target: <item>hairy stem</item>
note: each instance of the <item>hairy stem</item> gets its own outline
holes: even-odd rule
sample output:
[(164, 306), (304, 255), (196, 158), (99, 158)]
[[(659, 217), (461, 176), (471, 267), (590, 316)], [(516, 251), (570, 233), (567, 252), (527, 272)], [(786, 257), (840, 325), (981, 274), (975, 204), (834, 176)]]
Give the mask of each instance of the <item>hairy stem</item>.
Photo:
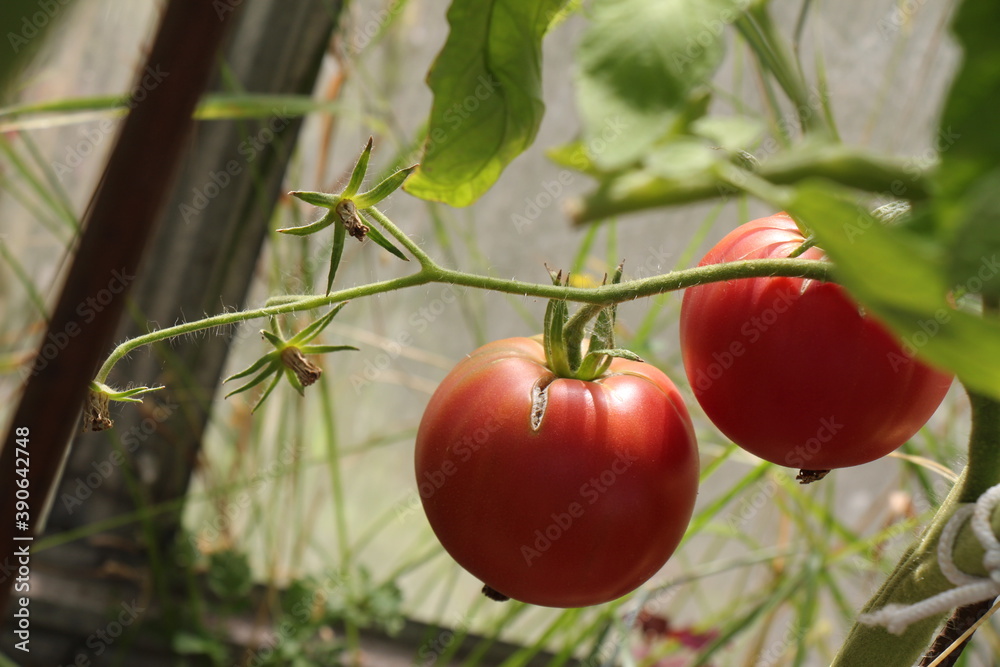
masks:
[[(95, 380), (104, 383), (116, 363), (137, 348), (175, 337), (217, 327), (294, 312), (310, 310), (362, 297), (430, 283), (451, 284), (518, 295), (558, 299), (605, 306), (706, 283), (744, 278), (774, 276), (796, 277), (827, 281), (831, 280), (831, 263), (816, 260), (776, 259), (741, 261), (694, 268), (628, 282), (592, 288), (559, 286), (549, 283), (543, 284), (472, 274), (440, 267), (382, 214), (372, 216), (417, 258), (421, 265), (421, 270), (411, 275), (337, 291), (326, 295), (291, 295), (273, 298), (262, 308), (222, 314), (154, 331), (122, 343), (111, 354), (99, 370)], [(375, 208), (365, 210), (370, 214)]]

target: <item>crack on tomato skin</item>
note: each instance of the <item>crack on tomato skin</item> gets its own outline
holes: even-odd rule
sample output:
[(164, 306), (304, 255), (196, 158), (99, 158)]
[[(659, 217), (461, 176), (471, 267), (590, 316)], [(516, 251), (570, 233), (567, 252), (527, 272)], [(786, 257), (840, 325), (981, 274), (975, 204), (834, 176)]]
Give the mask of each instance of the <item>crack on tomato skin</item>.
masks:
[(532, 387), (531, 397), (530, 423), (532, 431), (536, 432), (539, 430), (546, 411), (548, 398), (548, 388), (556, 378), (553, 374), (537, 379)]

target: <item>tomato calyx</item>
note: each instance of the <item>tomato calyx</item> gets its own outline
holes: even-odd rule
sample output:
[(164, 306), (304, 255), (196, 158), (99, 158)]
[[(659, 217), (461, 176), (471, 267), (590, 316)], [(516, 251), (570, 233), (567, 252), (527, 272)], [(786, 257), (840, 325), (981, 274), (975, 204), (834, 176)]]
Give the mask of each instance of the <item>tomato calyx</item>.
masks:
[(368, 238), (401, 260), (409, 261), (407, 257), (373, 225), (366, 225), (362, 216), (371, 216), (370, 209), (397, 190), (418, 165), (414, 165), (396, 171), (367, 191), (358, 193), (368, 169), (373, 142), (370, 138), (358, 159), (347, 186), (340, 194), (306, 191), (294, 191), (289, 194), (309, 204), (328, 209), (327, 213), (317, 221), (303, 226), (278, 229), (279, 233), (301, 236), (311, 235), (336, 223), (332, 248), (326, 293), (330, 294), (334, 277), (343, 253), (344, 244), (347, 234), (361, 242)]
[(795, 479), (802, 485), (810, 484), (824, 479), (831, 471), (830, 469), (822, 470), (816, 470), (800, 469)]
[(227, 394), (225, 398), (245, 391), (261, 383), (269, 377), (274, 376), (250, 412), (255, 412), (269, 396), (281, 378), (285, 377), (300, 396), (304, 394), (304, 388), (315, 383), (321, 377), (322, 369), (306, 358), (306, 355), (322, 354), (347, 350), (357, 351), (357, 347), (344, 345), (335, 346), (309, 344), (328, 325), (347, 302), (343, 302), (287, 340), (280, 336), (280, 328), (277, 334), (266, 330), (261, 331), (262, 335), (274, 348), (245, 369), (225, 379), (224, 383), (243, 378), (251, 378), (248, 382)]
[[(631, 351), (614, 347), (614, 330), (617, 304), (609, 305), (585, 304), (570, 318), (567, 300), (551, 299), (547, 306), (544, 324), (543, 341), (547, 365), (556, 377), (592, 381), (605, 376), (614, 357), (640, 362), (644, 361)], [(569, 275), (563, 280), (562, 271), (548, 270), (555, 285), (569, 285)], [(612, 284), (619, 284), (623, 272), (623, 264), (619, 264), (612, 278)], [(596, 320), (584, 352), (584, 346), (587, 323)], [(607, 283), (606, 275), (602, 285)]]
[(119, 391), (101, 382), (93, 381), (89, 384), (88, 393), (83, 414), (83, 432), (97, 432), (111, 429), (114, 423), (110, 416), (109, 406), (111, 401), (134, 403), (141, 403), (142, 399), (134, 397), (164, 388), (163, 386), (149, 387), (142, 386)]

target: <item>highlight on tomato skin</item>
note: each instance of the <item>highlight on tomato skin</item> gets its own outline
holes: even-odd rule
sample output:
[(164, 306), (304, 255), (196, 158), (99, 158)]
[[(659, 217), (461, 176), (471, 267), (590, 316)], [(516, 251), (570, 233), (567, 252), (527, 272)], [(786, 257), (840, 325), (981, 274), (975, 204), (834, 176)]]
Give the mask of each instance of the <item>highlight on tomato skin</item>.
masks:
[[(684, 367), (695, 397), (711, 421), (736, 444), (759, 457), (780, 465), (816, 471), (854, 466), (881, 458), (901, 446), (927, 422), (947, 393), (953, 377), (914, 358), (902, 342), (875, 318), (865, 313), (839, 285), (795, 278), (749, 278), (687, 288), (682, 301), (680, 332)], [(700, 265), (748, 259), (788, 257), (805, 240), (792, 219), (783, 212), (743, 224), (721, 240), (703, 259)], [(821, 259), (824, 251), (814, 246), (800, 256), (807, 259)]]
[(543, 345), (536, 339), (513, 338), (491, 342), (464, 359), (448, 374), (430, 400), (417, 433), (415, 463), (418, 488), (429, 523), (446, 550), (462, 566), (496, 592), (523, 602), (552, 607), (580, 607), (611, 601), (630, 592), (654, 575), (674, 552), (690, 520), (697, 493), (699, 462), (693, 427), (678, 390), (666, 375), (649, 364), (615, 358), (606, 376), (593, 381), (554, 377), (546, 365)]

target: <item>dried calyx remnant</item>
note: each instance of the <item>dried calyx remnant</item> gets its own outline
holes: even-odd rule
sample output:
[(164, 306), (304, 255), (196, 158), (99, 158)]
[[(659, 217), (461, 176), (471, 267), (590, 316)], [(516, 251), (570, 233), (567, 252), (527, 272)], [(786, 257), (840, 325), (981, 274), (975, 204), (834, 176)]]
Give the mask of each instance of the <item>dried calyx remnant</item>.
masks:
[(299, 348), (290, 346), (283, 349), (280, 354), (281, 360), (284, 366), (292, 370), (296, 377), (303, 386), (309, 386), (315, 383), (322, 375), (322, 369), (307, 359)]
[(83, 432), (95, 432), (107, 430), (113, 427), (113, 422), (110, 417), (109, 406), (109, 395), (100, 391), (89, 390), (83, 416)]
[(349, 235), (359, 240), (363, 240), (369, 231), (369, 227), (363, 223), (357, 211), (355, 203), (349, 199), (343, 199), (336, 205), (335, 209)]
[(822, 479), (831, 472), (829, 469), (825, 470), (811, 470), (801, 469), (796, 477), (797, 481), (804, 485), (818, 481)]
[(484, 585), (482, 589), (483, 595), (490, 599), (499, 602), (509, 601), (507, 600), (511, 599), (507, 596), (494, 589), (488, 585)]

